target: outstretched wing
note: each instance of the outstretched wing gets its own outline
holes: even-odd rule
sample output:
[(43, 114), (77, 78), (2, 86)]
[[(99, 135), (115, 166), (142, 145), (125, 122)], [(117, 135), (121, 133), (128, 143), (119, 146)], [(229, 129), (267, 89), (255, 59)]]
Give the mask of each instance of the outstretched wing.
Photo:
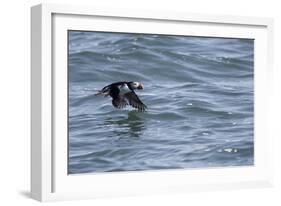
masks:
[(127, 104), (128, 106), (128, 104), (123, 95), (120, 94), (120, 90), (117, 85), (112, 85), (110, 91), (110, 95), (112, 98), (112, 102), (113, 106), (119, 109), (126, 107)]
[(129, 92), (125, 94), (124, 95), (124, 96), (132, 107), (136, 108), (141, 111), (146, 111), (144, 110), (148, 108), (147, 107), (139, 98), (134, 91), (130, 91), (132, 92)]
[(126, 100), (120, 96), (117, 97), (112, 99), (112, 102), (113, 106), (119, 109), (121, 109), (127, 106), (128, 104)]

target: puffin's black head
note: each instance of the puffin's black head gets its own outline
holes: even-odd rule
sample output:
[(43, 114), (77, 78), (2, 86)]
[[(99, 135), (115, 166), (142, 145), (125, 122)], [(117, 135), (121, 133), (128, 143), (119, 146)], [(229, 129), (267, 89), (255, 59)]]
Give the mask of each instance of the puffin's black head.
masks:
[(144, 89), (143, 83), (142, 85), (140, 82), (129, 82), (130, 85), (132, 89), (137, 89), (141, 90)]

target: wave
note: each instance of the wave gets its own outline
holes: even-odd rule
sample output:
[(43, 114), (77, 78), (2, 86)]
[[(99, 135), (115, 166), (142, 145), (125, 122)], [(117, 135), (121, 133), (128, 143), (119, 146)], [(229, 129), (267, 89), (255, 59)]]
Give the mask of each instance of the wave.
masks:
[[(68, 73), (69, 71), (69, 173), (104, 172), (155, 169), (188, 168), (220, 166), (251, 165), (254, 159), (253, 116), (254, 107), (253, 66), (254, 56), (253, 51), (253, 40), (239, 39), (191, 37), (97, 32), (74, 32), (70, 34)], [(141, 81), (146, 89), (136, 92), (139, 97), (148, 107), (147, 112), (138, 112), (129, 106), (121, 110), (115, 109), (112, 105), (110, 97), (104, 98), (95, 96), (96, 91), (113, 82), (119, 81)]]
[[(125, 54), (106, 54), (102, 53), (85, 51), (70, 55), (70, 60), (72, 63), (70, 70), (72, 74), (70, 77), (76, 81), (97, 81), (103, 79), (110, 81), (116, 81), (124, 79), (133, 79), (145, 81), (152, 81), (155, 79), (164, 81), (185, 82), (200, 83), (216, 81), (222, 78), (230, 78), (234, 80), (239, 80), (247, 78), (253, 78), (253, 64), (250, 62), (242, 59), (221, 57), (209, 57), (198, 55), (184, 55), (184, 59), (182, 59), (183, 54), (174, 53), (171, 51), (166, 51), (166, 55), (154, 53), (150, 51), (142, 50), (137, 50)], [(77, 63), (80, 67), (74, 67)], [(87, 64), (84, 62), (90, 62)]]

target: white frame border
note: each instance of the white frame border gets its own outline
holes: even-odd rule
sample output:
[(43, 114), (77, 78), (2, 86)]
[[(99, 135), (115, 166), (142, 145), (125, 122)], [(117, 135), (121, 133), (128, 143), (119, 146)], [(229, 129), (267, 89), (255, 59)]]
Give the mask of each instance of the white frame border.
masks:
[[(70, 196), (72, 194), (57, 194), (53, 192), (52, 183), (54, 177), (52, 167), (54, 156), (52, 148), (52, 139), (53, 135), (52, 130), (54, 126), (52, 120), (53, 106), (52, 97), (53, 93), (52, 64), (52, 14), (88, 15), (130, 18), (169, 20), (185, 21), (226, 24), (235, 25), (249, 25), (262, 26), (266, 27), (268, 36), (267, 43), (268, 47), (267, 56), (268, 83), (272, 80), (273, 74), (273, 21), (267, 18), (227, 16), (215, 15), (208, 15), (179, 13), (155, 12), (122, 9), (98, 8), (52, 4), (43, 4), (32, 7), (31, 12), (31, 83), (31, 143), (31, 197), (41, 201), (78, 198)], [(243, 184), (235, 181), (232, 185), (223, 183), (193, 187), (197, 191), (214, 189), (241, 188), (245, 187), (268, 186), (272, 185), (272, 167), (273, 161), (268, 162), (268, 168), (269, 175), (259, 181), (253, 182), (246, 182)], [(86, 195), (80, 195), (80, 198), (90, 198), (95, 196), (93, 193)], [(269, 147), (273, 148), (271, 136), (267, 136)], [(187, 191), (186, 187), (180, 185), (176, 190)], [(266, 154), (273, 158), (272, 152)]]

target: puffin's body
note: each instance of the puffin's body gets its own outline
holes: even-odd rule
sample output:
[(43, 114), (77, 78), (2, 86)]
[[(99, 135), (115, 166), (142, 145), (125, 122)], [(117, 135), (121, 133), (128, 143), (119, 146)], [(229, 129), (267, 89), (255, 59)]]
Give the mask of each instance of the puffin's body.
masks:
[(112, 103), (114, 107), (120, 109), (125, 107), (128, 105), (130, 105), (140, 111), (145, 111), (145, 109), (147, 109), (146, 105), (142, 102), (136, 94), (134, 90), (137, 89), (141, 90), (143, 89), (143, 85), (141, 83), (137, 82), (127, 82), (123, 81), (125, 82), (116, 82), (106, 86), (95, 95), (104, 95), (105, 97), (110, 96), (112, 97)]

